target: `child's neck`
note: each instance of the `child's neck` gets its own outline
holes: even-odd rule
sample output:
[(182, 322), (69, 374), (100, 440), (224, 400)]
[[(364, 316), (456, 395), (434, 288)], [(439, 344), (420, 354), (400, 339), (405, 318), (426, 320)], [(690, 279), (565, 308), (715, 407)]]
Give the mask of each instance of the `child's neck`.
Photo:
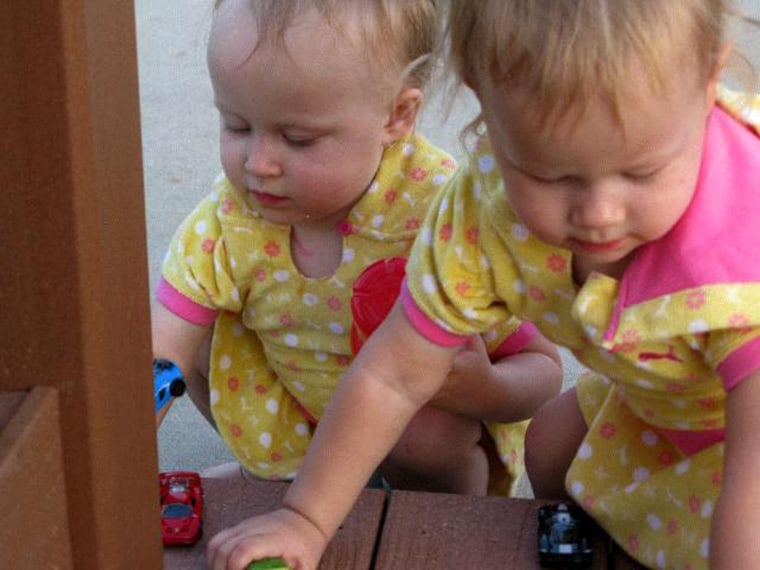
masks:
[(596, 264), (588, 262), (576, 256), (572, 258), (573, 280), (578, 285), (583, 285), (588, 278), (592, 273), (596, 273), (605, 275), (620, 280), (624, 272), (634, 253), (615, 263), (605, 264)]
[(294, 264), (304, 276), (312, 278), (323, 278), (333, 275), (341, 263), (343, 255), (343, 237), (335, 227), (318, 227), (306, 225), (304, 226), (292, 226), (290, 239), (291, 245), (291, 254)]

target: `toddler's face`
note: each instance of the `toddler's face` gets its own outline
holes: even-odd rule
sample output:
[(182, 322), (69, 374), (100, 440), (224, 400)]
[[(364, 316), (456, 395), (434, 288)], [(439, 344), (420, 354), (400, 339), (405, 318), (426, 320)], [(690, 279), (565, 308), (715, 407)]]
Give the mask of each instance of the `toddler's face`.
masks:
[(591, 100), (584, 114), (570, 112), (543, 130), (528, 95), (508, 91), (483, 80), (477, 90), (496, 160), (501, 169), (509, 202), (525, 224), (540, 240), (572, 251), (575, 280), (583, 282), (592, 270), (619, 278), (636, 248), (661, 237), (676, 224), (691, 201), (698, 176), (706, 118), (712, 101), (704, 87), (697, 87), (698, 79), (680, 76), (670, 82), (664, 93), (653, 93), (645, 75), (633, 72), (621, 103), (623, 129), (615, 120), (608, 105), (598, 98)]
[(283, 47), (275, 42), (264, 42), (254, 51), (256, 27), (248, 0), (225, 0), (217, 10), (210, 40), (208, 61), (210, 74), (221, 122), (220, 146), (222, 163), (226, 176), (245, 197), (249, 205), (271, 222), (283, 224), (317, 224), (325, 227), (337, 224), (371, 183), (381, 159), (383, 144), (391, 142), (385, 128), (389, 115), (392, 94), (379, 78), (374, 84), (361, 50), (330, 29), (313, 13), (298, 18), (285, 34)]

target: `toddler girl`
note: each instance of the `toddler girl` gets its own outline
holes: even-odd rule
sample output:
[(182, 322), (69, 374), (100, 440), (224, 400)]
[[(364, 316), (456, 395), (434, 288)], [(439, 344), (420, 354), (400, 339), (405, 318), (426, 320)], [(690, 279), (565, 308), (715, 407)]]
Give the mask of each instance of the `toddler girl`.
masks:
[[(760, 141), (757, 128), (760, 99), (723, 92), (717, 82), (729, 49), (724, 31), (728, 8), (719, 0), (575, 0), (451, 0), (451, 59), (460, 77), (474, 90), (481, 104), (483, 126), (473, 157), (437, 198), (413, 248), (401, 301), (363, 350), (340, 385), (302, 469), (278, 511), (216, 538), (210, 546), (216, 569), (240, 556), (283, 555), (296, 567), (314, 568), (325, 544), (351, 506), (367, 474), (394, 443), (408, 421), (441, 386), (459, 342), (514, 316), (534, 321), (547, 337), (569, 348), (592, 372), (538, 413), (529, 428), (526, 461), (537, 496), (574, 498), (633, 556), (648, 566), (675, 568), (756, 568), (760, 519), (760, 309), (760, 199)], [(371, 441), (361, 457), (349, 453), (360, 441)], [(416, 358), (387, 360), (402, 347)]]
[[(292, 479), (339, 379), (353, 358), (350, 345), (352, 285), (364, 269), (381, 259), (406, 256), (432, 198), (456, 167), (450, 156), (413, 132), (440, 23), (432, 0), (293, 1), (277, 0), (223, 0), (216, 6), (208, 50), (209, 71), (221, 120), (221, 156), (224, 175), (176, 233), (165, 260), (153, 322), (154, 354), (175, 364), (186, 374), (189, 391), (246, 470), (262, 478)], [(521, 469), (524, 425), (490, 424), (486, 432), (481, 421), (512, 422), (524, 419), (558, 390), (562, 374), (554, 347), (530, 326), (514, 320), (496, 325), (461, 353), (449, 377), (454, 387), (465, 376), (482, 378), (479, 398), (443, 389), (410, 427), (403, 442), (386, 458), (381, 470), (391, 484), (406, 488), (481, 493), (497, 481), (508, 492)], [(530, 378), (533, 388), (503, 402), (512, 382)], [(405, 349), (387, 356), (403, 359), (415, 356)]]

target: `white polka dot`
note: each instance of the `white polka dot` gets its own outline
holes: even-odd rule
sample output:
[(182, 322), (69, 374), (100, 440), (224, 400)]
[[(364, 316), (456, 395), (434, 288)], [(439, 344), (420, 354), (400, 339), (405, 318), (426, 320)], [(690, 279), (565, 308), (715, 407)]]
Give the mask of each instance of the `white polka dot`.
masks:
[(656, 433), (650, 430), (646, 430), (641, 433), (641, 440), (645, 445), (650, 447), (654, 446), (658, 443), (659, 439)]
[(450, 203), (448, 198), (443, 198), (441, 201), (439, 208), (439, 212), (441, 213), (446, 212), (449, 208)]
[(378, 214), (373, 217), (371, 223), (372, 227), (376, 229), (382, 226), (383, 223), (385, 219), (385, 216), (383, 215)]
[(298, 337), (296, 334), (290, 333), (285, 335), (284, 340), (285, 344), (291, 347), (295, 347), (298, 346), (299, 340), (298, 342)]
[(326, 362), (328, 358), (326, 353), (319, 351), (314, 353), (314, 357), (316, 361), (321, 362)]
[(704, 518), (708, 518), (712, 515), (713, 509), (713, 504), (711, 500), (706, 500), (702, 503), (701, 512), (701, 516)]
[(185, 264), (189, 266), (190, 267), (192, 267), (194, 263), (194, 257), (189, 255), (185, 257)]
[(342, 258), (344, 263), (348, 263), (354, 260), (355, 258), (355, 250), (351, 248), (346, 248), (343, 250), (343, 254)]
[(303, 423), (297, 423), (294, 427), (294, 429), (295, 433), (299, 436), (304, 436), (308, 435), (309, 431), (307, 424)]
[(665, 553), (662, 551), (658, 551), (656, 557), (656, 563), (658, 568), (663, 569), (667, 567), (666, 558)]
[(662, 525), (662, 521), (657, 515), (649, 513), (646, 517), (647, 524), (654, 530), (659, 530)]
[(443, 184), (448, 180), (448, 176), (442, 174), (438, 174), (433, 176), (432, 182), (434, 186), (438, 186)]
[(577, 454), (578, 458), (583, 459), (587, 459), (593, 456), (593, 447), (585, 441), (579, 448)]
[(493, 156), (487, 155), (479, 158), (478, 161), (478, 166), (479, 170), (483, 173), (487, 173), (494, 169), (494, 161)]
[(638, 482), (642, 482), (648, 479), (650, 475), (650, 471), (647, 468), (642, 467), (636, 468), (633, 473), (633, 477), (634, 481)]
[(674, 468), (676, 475), (682, 475), (688, 472), (690, 468), (690, 459), (685, 459), (676, 464)]
[(700, 555), (704, 558), (708, 558), (709, 556), (709, 539), (704, 539), (700, 545)]
[(641, 378), (635, 380), (635, 383), (639, 386), (645, 388), (652, 388), (655, 386), (654, 385), (651, 381)]
[(269, 399), (268, 399), (266, 403), (266, 407), (267, 411), (271, 414), (276, 414), (279, 408), (278, 403), (275, 399), (271, 398)]
[(238, 302), (240, 301), (240, 296), (239, 291), (237, 288), (233, 288), (231, 292), (231, 297), (233, 301)]
[(584, 484), (580, 481), (576, 481), (571, 484), (571, 494), (576, 497), (581, 495), (583, 493), (584, 489)]
[(218, 192), (214, 191), (212, 191), (209, 197), (211, 202), (214, 203), (218, 203), (219, 201), (219, 196)]
[(424, 226), (418, 235), (420, 240), (425, 246), (430, 246), (432, 242), (432, 232), (430, 228)]
[(628, 494), (630, 494), (634, 492), (640, 485), (637, 481), (626, 486), (624, 490)]
[(194, 230), (197, 235), (201, 236), (205, 234), (207, 229), (207, 225), (205, 221), (203, 220), (199, 220), (194, 227)]
[(479, 201), (482, 195), (482, 184), (479, 180), (474, 184), (473, 189), (474, 196)]
[(237, 322), (233, 325), (232, 329), (232, 333), (234, 337), (240, 337), (242, 336), (244, 332), (244, 328), (242, 324), (243, 323)]
[(529, 231), (525, 225), (519, 224), (513, 224), (511, 230), (513, 237), (519, 241), (523, 242), (527, 240), (529, 236)]
[(271, 433), (267, 432), (264, 432), (259, 435), (258, 441), (259, 440), (260, 445), (267, 449), (271, 447), (272, 441), (272, 437)]
[(269, 470), (273, 467), (269, 464), (264, 462), (258, 462), (257, 465), (258, 468), (264, 470)]
[(317, 296), (313, 294), (309, 293), (307, 293), (303, 295), (302, 300), (305, 305), (309, 306), (313, 306), (317, 304), (318, 300)]
[(373, 181), (368, 189), (369, 194), (370, 193), (373, 193), (377, 191), (380, 187), (379, 183), (377, 181)]
[(697, 334), (709, 331), (709, 325), (704, 321), (700, 319), (689, 322), (689, 332), (693, 334)]
[(430, 295), (435, 294), (437, 290), (435, 278), (430, 274), (425, 274), (422, 279), (423, 289), (425, 293)]
[(344, 333), (344, 327), (341, 323), (335, 322), (333, 322), (328, 325), (328, 328), (335, 334), (339, 334), (339, 335)]
[(484, 334), (483, 337), (486, 342), (491, 342), (495, 340), (497, 336), (497, 331), (493, 330), (490, 330)]
[(513, 282), (513, 287), (516, 292), (520, 294), (526, 293), (525, 292), (526, 288), (525, 287), (525, 283), (522, 279), (518, 279)]
[(219, 390), (213, 389), (210, 392), (210, 402), (211, 406), (214, 406), (219, 402), (220, 398), (220, 394)]
[(403, 154), (408, 156), (414, 153), (415, 149), (415, 145), (411, 144), (408, 143), (404, 145), (403, 150), (402, 149)]
[(302, 383), (298, 381), (293, 381), (291, 384), (292, 388), (300, 392), (304, 392), (305, 390), (305, 385)]
[(221, 370), (227, 370), (230, 368), (231, 364), (231, 357), (228, 355), (222, 355), (220, 358), (219, 362), (219, 366)]
[(558, 315), (552, 312), (548, 312), (543, 315), (543, 319), (546, 321), (551, 324), (555, 324), (555, 325), (559, 323), (559, 319)]
[(290, 278), (290, 272), (285, 270), (278, 270), (273, 273), (273, 277), (276, 281), (280, 282), (284, 282), (289, 280)]
[(471, 308), (463, 308), (462, 311), (463, 316), (470, 320), (475, 320), (477, 316), (477, 311)]

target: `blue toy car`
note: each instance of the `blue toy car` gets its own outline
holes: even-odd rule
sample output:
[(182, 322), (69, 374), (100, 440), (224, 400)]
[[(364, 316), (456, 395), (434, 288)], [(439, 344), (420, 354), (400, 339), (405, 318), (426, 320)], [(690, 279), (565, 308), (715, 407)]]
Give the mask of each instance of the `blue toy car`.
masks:
[(587, 568), (591, 566), (593, 559), (590, 534), (590, 522), (586, 514), (577, 506), (560, 503), (556, 505), (546, 505), (539, 508), (538, 513), (538, 547), (539, 561), (542, 567), (549, 568)]

